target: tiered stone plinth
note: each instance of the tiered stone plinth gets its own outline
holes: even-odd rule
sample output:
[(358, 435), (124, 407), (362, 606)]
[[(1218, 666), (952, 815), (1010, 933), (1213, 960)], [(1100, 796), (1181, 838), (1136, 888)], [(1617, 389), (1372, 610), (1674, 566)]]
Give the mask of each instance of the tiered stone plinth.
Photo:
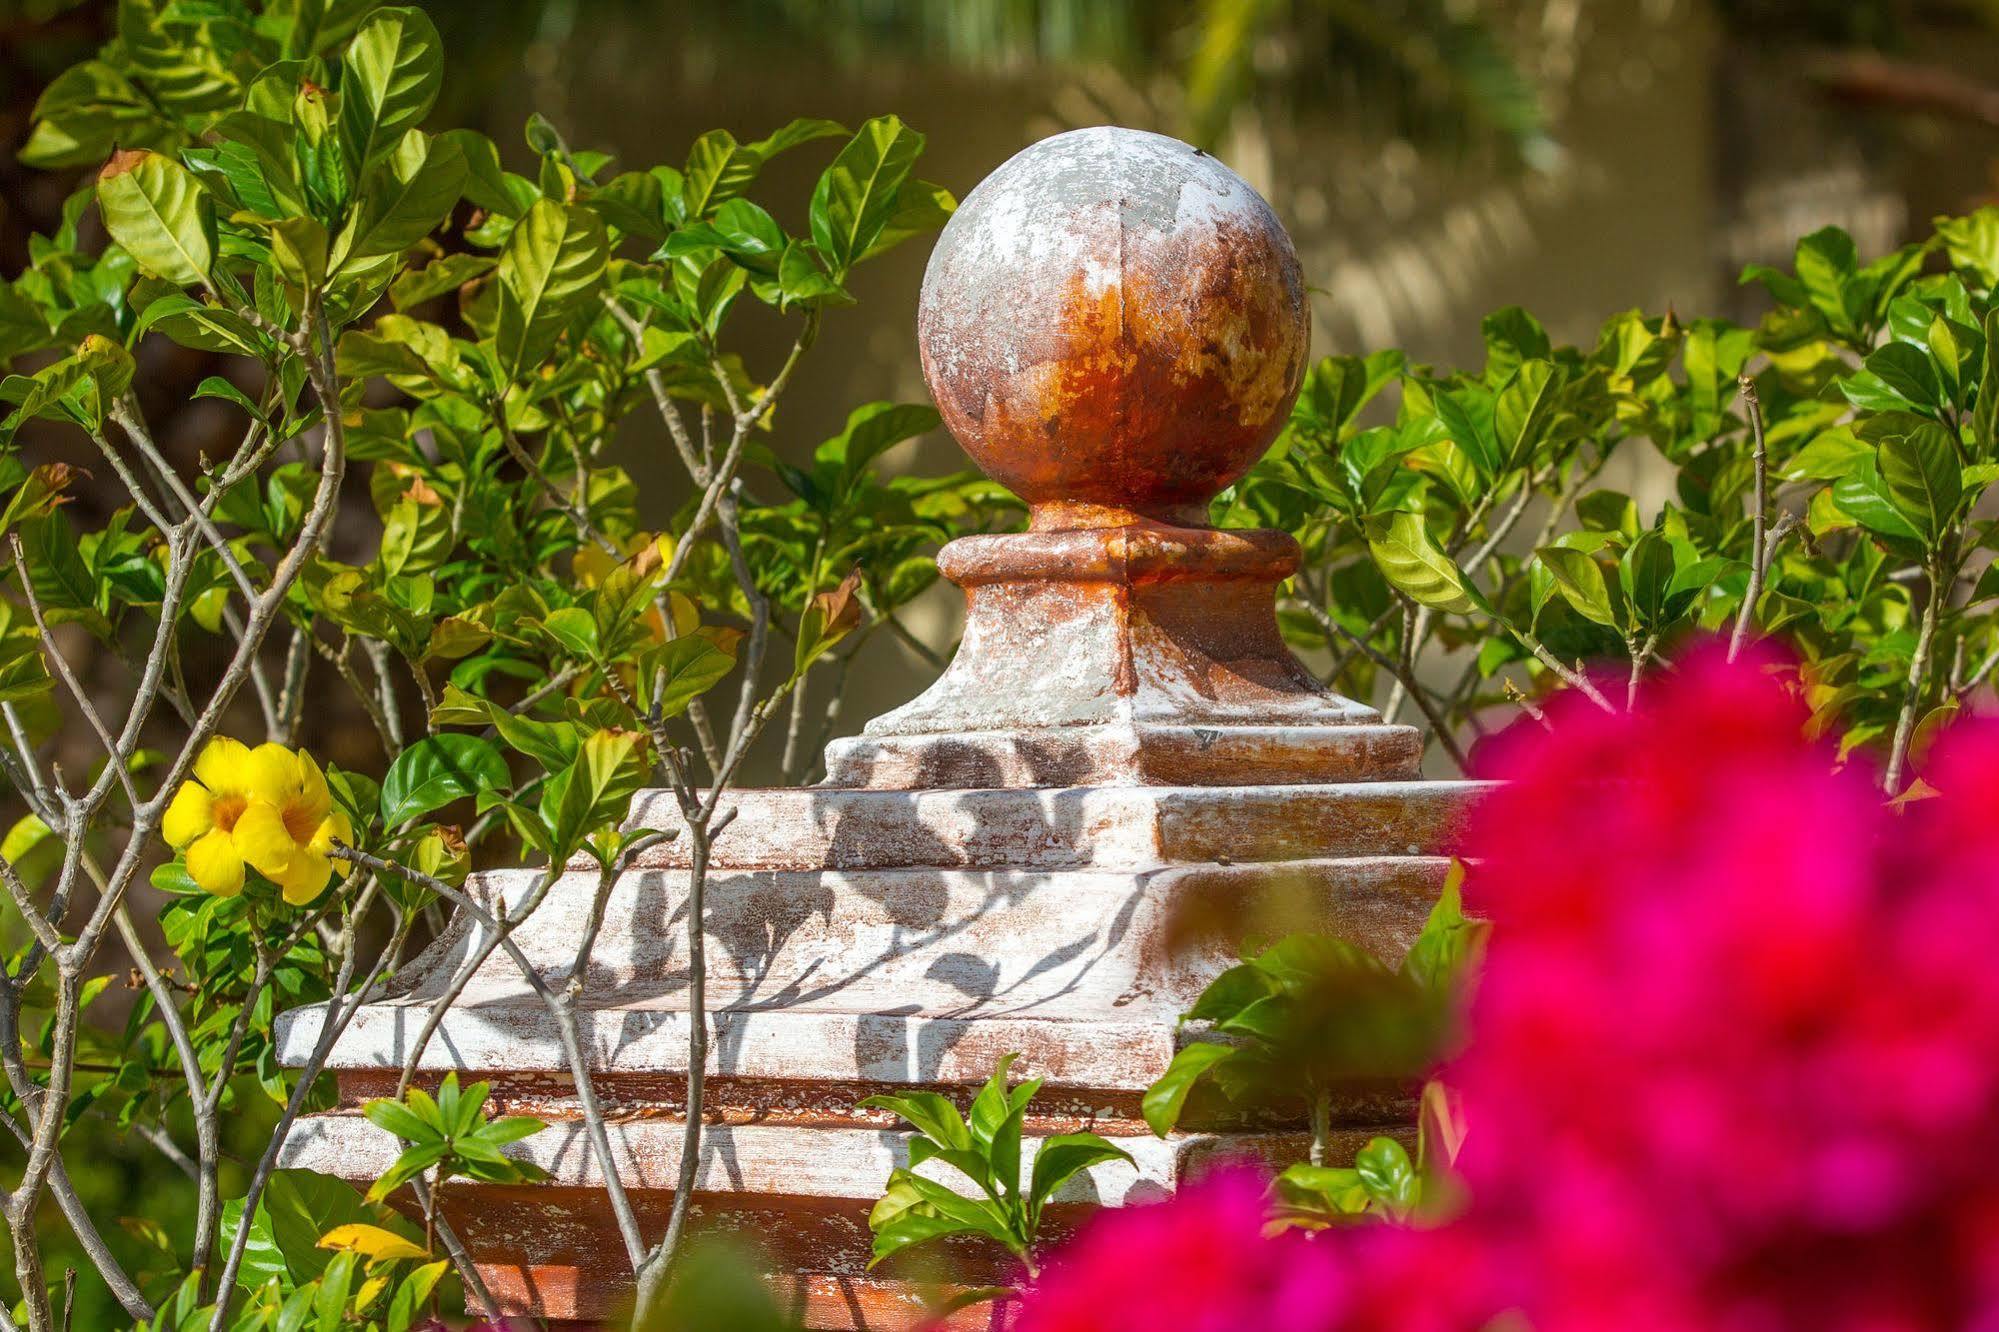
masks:
[[(1079, 1176), (1047, 1215), (1057, 1232), (1094, 1205), (1158, 1197), (1219, 1154), (1300, 1159), (1305, 1125), (1194, 1114), (1184, 1131), (1154, 1139), (1138, 1103), (1184, 1038), (1177, 1017), (1233, 955), (1226, 923), (1269, 920), (1341, 934), (1393, 960), (1416, 934), (1445, 876), (1445, 850), (1472, 786), (1421, 780), (1419, 735), (1323, 688), (1282, 645), (1273, 597), (1298, 560), (1290, 537), (1194, 525), (1208, 496), (1241, 473), (1280, 425), (1303, 370), (1304, 302), (1289, 244), (1256, 195), (1211, 158), (1156, 136), (1089, 130), (1038, 145), (975, 191), (941, 239), (924, 295), (925, 366), (953, 428), (977, 459), (1035, 503), (1032, 531), (952, 542), (939, 565), (968, 595), (967, 633), (951, 666), (929, 692), (830, 748), (825, 786), (738, 793), (707, 884), (712, 1046), (695, 1218), (703, 1229), (745, 1231), (770, 1253), (813, 1327), (907, 1328), (923, 1309), (908, 1266), (868, 1273), (867, 1211), (908, 1148), (904, 1131), (857, 1102), (884, 1088), (969, 1089), (1014, 1051), (1017, 1075), (1043, 1077), (1023, 1156), (1046, 1136), (1086, 1126), (1118, 1139), (1137, 1159)], [(443, 1206), (498, 1295), (516, 1309), (572, 1320), (614, 1313), (632, 1286), (552, 1021), (510, 960), (485, 963), (426, 1049), (419, 1067), (491, 1079), (496, 1106), (551, 1120), (517, 1149), (551, 1174), (547, 1185), (504, 1188), (454, 1183)], [(688, 1040), (685, 848), (660, 842), (615, 884), (582, 990), (583, 1036), (623, 1179), (650, 1235), (662, 1230), (680, 1163)], [(462, 918), (382, 1000), (364, 1007), (334, 1048), (340, 1106), (301, 1125), (286, 1163), (371, 1181), (397, 1154), (358, 1107), (393, 1088), (413, 1036), (478, 937)], [(579, 868), (514, 936), (537, 966), (564, 971), (589, 911), (596, 876)], [(1021, 309), (1043, 315), (1064, 272), (1110, 323), (1049, 337), (988, 299), (1010, 263), (1024, 287)], [(1340, 1115), (1358, 1141), (1401, 1109), (1396, 1088), (1357, 1092)], [(951, 1278), (974, 1284), (1011, 1275), (985, 1247), (945, 1245)], [(637, 797), (631, 824), (671, 830), (680, 816), (668, 792)], [(282, 1054), (295, 1063), (313, 1046), (321, 1010), (289, 1014)], [(532, 871), (477, 875), (474, 892), (518, 903)], [(978, 257), (977, 289), (952, 295), (970, 255)], [(1187, 437), (1176, 402), (1207, 432)]]

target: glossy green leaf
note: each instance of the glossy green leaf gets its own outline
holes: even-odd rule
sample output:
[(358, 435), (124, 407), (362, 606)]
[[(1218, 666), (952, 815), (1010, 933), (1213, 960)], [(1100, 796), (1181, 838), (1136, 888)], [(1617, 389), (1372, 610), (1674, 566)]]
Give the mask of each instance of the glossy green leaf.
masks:
[(1551, 430), (1563, 374), (1551, 363), (1544, 360), (1528, 360), (1521, 363), (1498, 392), (1494, 405), (1493, 430), (1502, 470), (1511, 470), (1525, 466)]
[(1877, 459), (1879, 472), (1889, 500), (1900, 514), (1926, 543), (1934, 544), (1951, 521), (1961, 496), (1961, 472), (1957, 448), (1946, 428), (1926, 421), (1905, 433), (1889, 435), (1877, 443)]
[(702, 134), (691, 147), (683, 177), (683, 198), (685, 214), (689, 219), (705, 217), (722, 204), (738, 195), (755, 179), (763, 164), (763, 155), (755, 149), (742, 145), (727, 131), (718, 129)]
[(121, 152), (113, 157), (98, 178), (97, 196), (104, 223), (111, 235), (147, 272), (182, 286), (206, 285), (216, 252), (216, 226), (211, 202), (191, 172), (175, 161), (154, 152)]
[(401, 253), (435, 229), (457, 203), (467, 174), (462, 152), (451, 139), (428, 139), (421, 131), (409, 130), (382, 163), (364, 181), (358, 205), (334, 250), (333, 265), (339, 267), (377, 256)]
[(895, 213), (899, 191), (924, 145), (924, 136), (906, 127), (896, 116), (882, 116), (866, 122), (819, 179), (810, 203), (809, 216), (814, 244), (829, 263), (836, 281), (874, 245)]
[(1593, 622), (1614, 628), (1620, 628), (1621, 597), (1615, 599), (1602, 567), (1594, 557), (1583, 551), (1563, 546), (1548, 546), (1536, 552), (1537, 558), (1553, 577), (1556, 586), (1564, 598), (1577, 612)]
[(664, 717), (679, 716), (696, 699), (726, 677), (737, 663), (734, 655), (723, 650), (710, 638), (699, 634), (690, 634), (670, 640), (644, 656), (643, 686), (650, 701)]
[(377, 9), (356, 32), (342, 59), (340, 116), (342, 137), (351, 173), (357, 177), (373, 162), (388, 155), (407, 129), (415, 127), (432, 108), (442, 82), (442, 52), (435, 25), (422, 10), (413, 7)]
[(1987, 314), (1983, 329), (1985, 341), (1980, 385), (1972, 416), (1972, 437), (1981, 457), (1989, 459), (1999, 455), (1999, 307)]
[(1203, 1041), (1186, 1045), (1176, 1053), (1166, 1072), (1145, 1091), (1140, 1109), (1146, 1122), (1156, 1135), (1164, 1138), (1178, 1122), (1191, 1089), (1209, 1069), (1235, 1055), (1238, 1047), (1230, 1044)]
[(1490, 923), (1468, 917), (1463, 913), (1461, 891), (1464, 872), (1462, 863), (1454, 861), (1443, 889), (1401, 965), (1402, 973), (1430, 991), (1443, 994), (1455, 992), (1480, 960)]
[(512, 231), (498, 266), (499, 297), (495, 342), (503, 369), (511, 378), (542, 360), (583, 302), (592, 299), (609, 255), (608, 237), (600, 218), (589, 208), (544, 199), (535, 203)]
[(957, 207), (956, 198), (942, 186), (924, 180), (906, 180), (898, 190), (895, 205), (879, 233), (860, 255), (861, 260), (872, 258), (913, 237), (939, 229), (947, 222)]
[(1406, 1212), (1420, 1202), (1420, 1178), (1404, 1147), (1393, 1138), (1375, 1137), (1369, 1141), (1355, 1157), (1355, 1168), (1359, 1181), (1373, 1199), (1398, 1212)]
[(382, 782), (381, 815), (384, 826), (391, 829), (442, 807), (459, 798), (506, 788), (511, 782), (504, 759), (488, 741), (469, 735), (448, 734), (424, 737), (407, 747), (390, 767)]
[(1368, 549), (1387, 581), (1419, 604), (1456, 614), (1490, 609), (1483, 595), (1432, 539), (1421, 514), (1404, 511), (1369, 518), (1367, 525)]
[(1052, 1136), (1042, 1141), (1035, 1154), (1029, 1191), (1030, 1207), (1034, 1216), (1073, 1177), (1096, 1166), (1116, 1161), (1135, 1165), (1130, 1154), (1095, 1133), (1080, 1132)]

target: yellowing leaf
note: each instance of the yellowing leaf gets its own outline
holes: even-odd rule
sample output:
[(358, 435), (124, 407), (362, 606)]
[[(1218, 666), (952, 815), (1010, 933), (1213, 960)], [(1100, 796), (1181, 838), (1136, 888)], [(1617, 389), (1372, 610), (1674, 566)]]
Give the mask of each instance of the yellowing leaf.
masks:
[(374, 1262), (429, 1258), (428, 1252), (405, 1238), (385, 1228), (363, 1223), (347, 1223), (327, 1232), (317, 1241), (320, 1248), (355, 1252)]

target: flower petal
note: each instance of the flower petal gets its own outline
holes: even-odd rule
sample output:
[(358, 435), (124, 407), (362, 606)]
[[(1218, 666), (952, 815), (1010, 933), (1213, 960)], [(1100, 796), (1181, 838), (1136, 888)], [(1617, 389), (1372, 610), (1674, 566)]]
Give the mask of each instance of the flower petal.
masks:
[(252, 798), (238, 819), (233, 831), (234, 844), (241, 857), (261, 873), (274, 881), (281, 881), (300, 849), (288, 830), (278, 807), (267, 800)]
[(249, 749), (238, 741), (227, 737), (218, 736), (210, 739), (194, 764), (194, 774), (213, 795), (244, 790)]
[(325, 854), (301, 847), (283, 874), (275, 877), (286, 902), (296, 906), (309, 903), (318, 897), (326, 887), (332, 872), (332, 862)]
[(266, 742), (247, 752), (244, 766), (246, 775), (246, 791), (253, 799), (267, 802), (281, 811), (296, 800), (300, 786), (299, 764), (293, 751), (273, 742)]
[(162, 835), (170, 846), (181, 848), (208, 832), (214, 826), (211, 794), (198, 782), (190, 780), (180, 786), (164, 815), (161, 827)]
[(316, 825), (327, 817), (332, 805), (330, 791), (320, 767), (308, 752), (302, 749), (296, 752), (295, 759), (299, 782), (296, 809), (287, 812), (296, 815), (309, 826)]
[[(329, 855), (334, 839), (350, 846), (353, 842), (351, 822), (345, 812), (336, 809), (320, 823), (308, 845), (310, 851), (323, 855)], [(353, 868), (352, 861), (335, 859), (332, 863), (334, 871), (344, 878), (350, 874)]]
[(201, 889), (217, 896), (233, 897), (242, 891), (245, 877), (243, 859), (237, 851), (230, 834), (217, 829), (212, 829), (194, 840), (186, 849), (186, 864), (189, 875)]

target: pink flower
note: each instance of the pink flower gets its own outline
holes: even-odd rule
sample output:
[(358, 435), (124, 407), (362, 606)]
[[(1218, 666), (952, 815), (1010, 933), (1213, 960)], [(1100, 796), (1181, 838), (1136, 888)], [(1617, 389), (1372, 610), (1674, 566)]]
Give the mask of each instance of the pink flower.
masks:
[(1444, 1076), (1461, 1092), (1469, 1130), (1460, 1162), (1471, 1197), (1463, 1218), (1440, 1230), (1359, 1229), (1259, 1240), (1257, 1181), (1239, 1174), (1188, 1191), (1172, 1203), (1105, 1216), (1088, 1230), (1027, 1303), (1026, 1332), (1267, 1329), (1271, 1332), (1473, 1332), (1493, 1326), (1549, 1332), (1999, 1332), (1999, 770), (1999, 722), (1971, 722), (1945, 735), (1922, 773), (1937, 795), (1890, 809), (1862, 769), (1837, 770), (1831, 749), (1803, 738), (1804, 714), (1770, 661), (1731, 666), (1708, 647), (1650, 685), (1633, 714), (1610, 715), (1572, 698), (1552, 709), (1553, 734), (1525, 725), (1487, 749), (1502, 786), (1481, 803), (1464, 838), (1470, 906), (1495, 920), (1488, 962), (1472, 1003), (1469, 1046)]
[(1455, 1332), (1485, 1322), (1483, 1255), (1460, 1243), (1457, 1233), (1371, 1227), (1314, 1233), (1291, 1231), (1265, 1238), (1267, 1178), (1255, 1170), (1239, 1166), (1209, 1176), (1165, 1202), (1101, 1213), (1054, 1261), (1026, 1300), (1014, 1332)]
[(1236, 1169), (1219, 1172), (1167, 1202), (1102, 1212), (1055, 1261), (1039, 1283), (1019, 1322), (1020, 1332), (1156, 1332), (1232, 1332), (1252, 1328), (1268, 1332), (1313, 1332), (1324, 1325), (1323, 1309), (1339, 1288), (1334, 1250), (1298, 1235), (1262, 1239), (1266, 1181), (1252, 1170)]
[(1999, 890), (1999, 739), (1988, 725), (1969, 725), (1943, 741), (1927, 775), (1941, 795), (1892, 812), (1859, 768), (1835, 772), (1831, 751), (1801, 739), (1804, 714), (1764, 664), (1731, 667), (1709, 649), (1658, 681), (1628, 717), (1565, 706), (1550, 738), (1504, 743), (1496, 771), (1508, 784), (1484, 802), (1466, 836), (1471, 906), (1495, 919), (1489, 966), (1473, 1005), (1470, 1046), (1447, 1077), (1462, 1090), (1471, 1131), (1461, 1161), (1474, 1197), (1466, 1228), (1521, 1285), (1514, 1291), (1540, 1332), (1599, 1328), (1864, 1331), (1999, 1325), (1999, 1168), (1986, 1164), (1999, 1131)]

